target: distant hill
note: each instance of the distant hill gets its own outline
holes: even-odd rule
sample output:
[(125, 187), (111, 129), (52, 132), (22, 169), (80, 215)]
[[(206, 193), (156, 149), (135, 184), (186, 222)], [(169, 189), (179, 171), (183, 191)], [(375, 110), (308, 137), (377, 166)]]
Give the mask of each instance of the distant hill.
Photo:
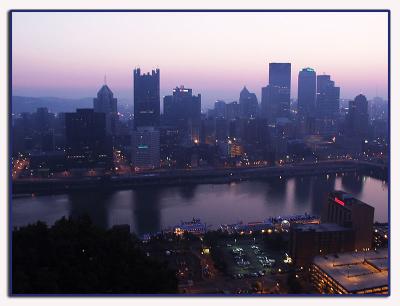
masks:
[(93, 98), (69, 99), (53, 97), (32, 97), (16, 96), (12, 96), (12, 113), (35, 112), (37, 108), (42, 107), (47, 107), (49, 111), (53, 113), (68, 112), (74, 112), (78, 108), (93, 108)]

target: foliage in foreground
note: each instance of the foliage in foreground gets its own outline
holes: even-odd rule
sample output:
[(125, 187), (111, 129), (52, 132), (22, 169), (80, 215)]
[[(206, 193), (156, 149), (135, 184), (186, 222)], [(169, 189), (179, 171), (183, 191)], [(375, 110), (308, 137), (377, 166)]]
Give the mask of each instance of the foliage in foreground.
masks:
[(120, 228), (104, 230), (93, 225), (88, 217), (83, 217), (78, 219), (62, 218), (51, 227), (42, 222), (15, 229), (12, 235), (12, 293), (56, 294), (102, 293), (106, 294), (139, 293), (147, 294), (156, 293), (177, 293), (177, 280), (174, 272), (168, 269), (166, 265), (155, 261), (146, 256), (140, 248), (140, 242), (127, 231)]

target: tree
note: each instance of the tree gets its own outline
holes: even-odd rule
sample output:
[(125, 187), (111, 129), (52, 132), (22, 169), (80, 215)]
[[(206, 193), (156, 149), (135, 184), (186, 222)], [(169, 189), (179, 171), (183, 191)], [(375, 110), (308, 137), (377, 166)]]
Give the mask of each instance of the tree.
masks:
[(127, 231), (116, 228), (108, 230), (104, 230), (94, 226), (88, 217), (82, 217), (77, 219), (67, 218), (60, 219), (51, 228), (42, 222), (15, 229), (12, 235), (12, 249), (13, 253), (12, 268), (12, 293), (72, 294), (81, 293), (106, 293), (110, 294), (127, 293), (177, 293), (177, 280), (174, 272), (169, 269), (165, 264), (155, 261), (146, 256), (141, 247), (141, 242)]

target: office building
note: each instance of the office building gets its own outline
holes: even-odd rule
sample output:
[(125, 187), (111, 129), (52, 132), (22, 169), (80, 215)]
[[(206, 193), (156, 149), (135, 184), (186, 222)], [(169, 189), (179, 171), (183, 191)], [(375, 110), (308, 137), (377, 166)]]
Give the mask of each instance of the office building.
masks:
[(132, 160), (135, 171), (139, 171), (153, 169), (160, 167), (160, 131), (153, 127), (141, 127), (133, 132), (132, 141)]
[(113, 93), (105, 83), (98, 92), (96, 97), (93, 101), (94, 108), (94, 112), (103, 113), (105, 114), (106, 122), (106, 131), (107, 135), (116, 135), (116, 131), (118, 118), (117, 103), (117, 99), (113, 97)]
[(388, 249), (380, 249), (363, 252), (354, 252), (334, 254), (322, 256), (316, 256), (311, 267), (311, 279), (312, 283), (319, 293), (328, 294), (388, 294), (389, 277), (388, 276)]
[(308, 118), (314, 116), (316, 99), (316, 75), (315, 71), (311, 68), (304, 68), (299, 72), (298, 79), (298, 115), (302, 118)]
[(214, 103), (214, 114), (215, 118), (226, 118), (226, 112), (227, 106), (225, 102), (226, 101), (218, 100)]
[(371, 248), (372, 240), (374, 216), (374, 208), (367, 204), (342, 191), (336, 191), (329, 194), (328, 197), (327, 205), (325, 205), (321, 221), (324, 222), (335, 223), (342, 226), (354, 229), (354, 249), (359, 251), (366, 250)]
[(269, 85), (272, 86), (278, 87), (278, 101), (274, 103), (278, 104), (279, 109), (278, 112), (278, 117), (283, 117), (290, 118), (290, 102), (291, 80), (291, 63), (269, 63)]
[(237, 101), (232, 101), (234, 102), (228, 103), (226, 105), (226, 117), (229, 121), (230, 120), (236, 119), (240, 117), (240, 107)]
[(142, 74), (139, 68), (134, 70), (133, 74), (134, 82), (134, 124), (135, 128), (142, 127), (155, 127), (159, 126), (160, 120), (160, 69), (153, 70), (151, 73)]
[(198, 143), (200, 138), (201, 112), (201, 95), (199, 94), (196, 96), (192, 95), (192, 89), (186, 88), (183, 86), (173, 88), (173, 94), (169, 96), (165, 96), (163, 100), (164, 102), (164, 117), (167, 124), (178, 127), (179, 133), (179, 139), (182, 144), (189, 144)]
[(245, 119), (254, 118), (257, 116), (258, 112), (258, 102), (257, 98), (255, 94), (248, 91), (248, 90), (245, 86), (240, 93), (239, 103), (240, 109), (241, 117)]
[(65, 113), (66, 150), (67, 165), (71, 168), (106, 168), (110, 166), (112, 159), (112, 151), (106, 133), (106, 119), (104, 113), (98, 113), (91, 109), (77, 109), (77, 111), (73, 113)]
[(350, 228), (344, 227), (334, 223), (322, 223), (320, 224), (296, 224), (291, 227), (290, 232), (290, 239), (289, 252), (296, 266), (299, 267), (308, 268), (315, 256), (333, 253), (353, 251), (354, 243), (354, 231)]
[(335, 81), (331, 80), (330, 75), (317, 75), (317, 93), (316, 99), (317, 117), (321, 119), (335, 119), (339, 116), (339, 111), (340, 87), (335, 86)]
[(347, 125), (346, 134), (350, 136), (354, 136), (364, 138), (368, 137), (369, 127), (368, 101), (364, 95), (360, 94), (353, 100), (349, 101), (349, 108), (347, 118)]

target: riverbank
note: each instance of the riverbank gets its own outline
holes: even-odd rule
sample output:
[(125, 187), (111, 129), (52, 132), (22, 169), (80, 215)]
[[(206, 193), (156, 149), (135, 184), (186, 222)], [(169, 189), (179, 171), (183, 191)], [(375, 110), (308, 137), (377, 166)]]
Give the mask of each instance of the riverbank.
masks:
[(13, 197), (26, 195), (39, 194), (51, 194), (64, 193), (72, 191), (91, 190), (115, 190), (132, 189), (143, 186), (158, 186), (163, 185), (168, 186), (198, 184), (222, 184), (255, 179), (272, 178), (286, 178), (298, 176), (309, 176), (325, 174), (347, 173), (352, 172), (364, 172), (368, 175), (374, 177), (387, 181), (387, 167), (383, 165), (370, 164), (351, 160), (347, 161), (327, 161), (315, 163), (310, 163), (292, 164), (281, 166), (250, 168), (210, 169), (197, 169), (183, 170), (161, 171), (124, 176), (61, 178), (54, 179), (48, 178), (20, 179), (13, 181), (12, 186), (12, 191)]

